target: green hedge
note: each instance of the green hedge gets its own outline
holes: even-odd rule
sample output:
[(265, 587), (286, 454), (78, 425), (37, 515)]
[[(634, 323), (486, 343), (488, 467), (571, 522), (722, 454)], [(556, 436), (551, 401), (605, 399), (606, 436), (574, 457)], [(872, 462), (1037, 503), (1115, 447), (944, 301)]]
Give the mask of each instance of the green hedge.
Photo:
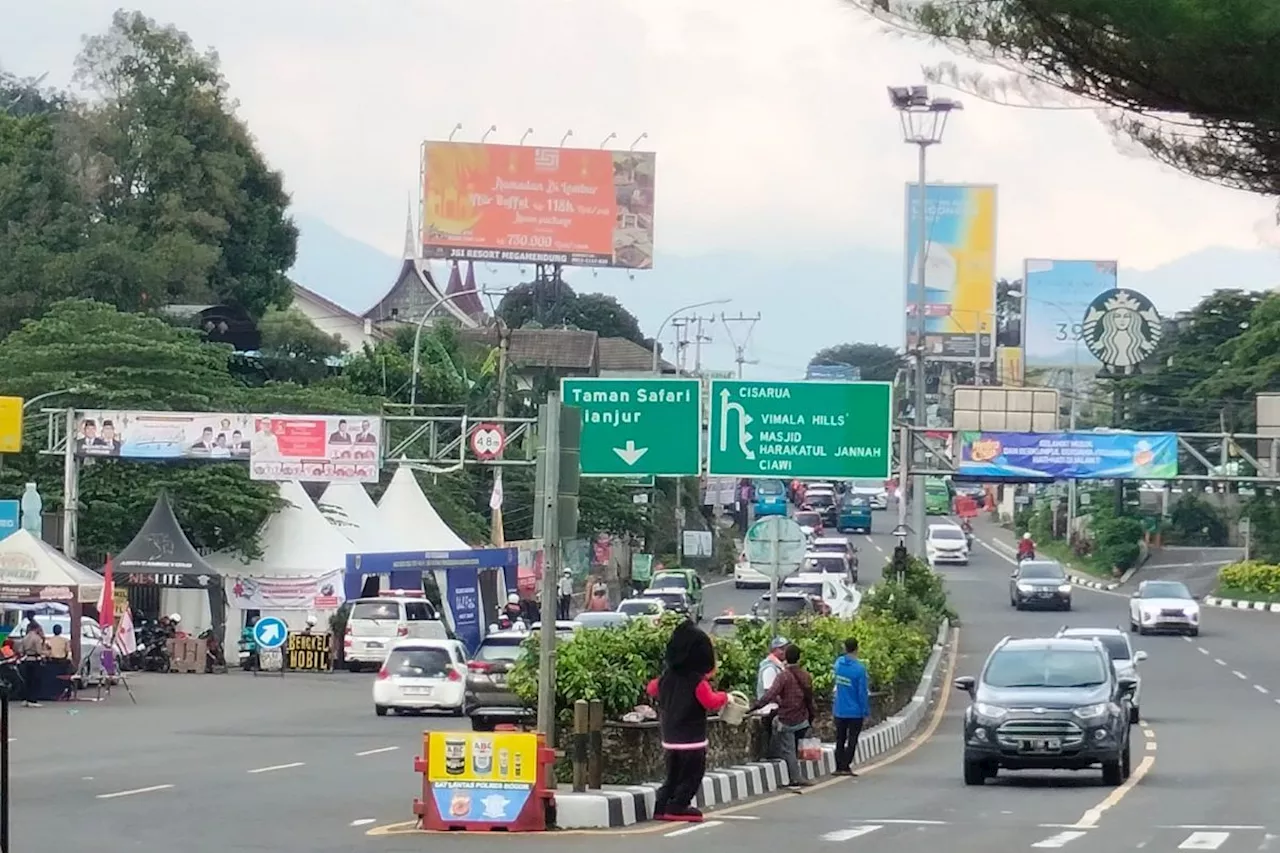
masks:
[(1236, 594), (1247, 595), (1255, 595), (1262, 598), (1272, 598), (1280, 596), (1280, 565), (1251, 560), (1230, 564), (1221, 568), (1218, 574), (1219, 586)]

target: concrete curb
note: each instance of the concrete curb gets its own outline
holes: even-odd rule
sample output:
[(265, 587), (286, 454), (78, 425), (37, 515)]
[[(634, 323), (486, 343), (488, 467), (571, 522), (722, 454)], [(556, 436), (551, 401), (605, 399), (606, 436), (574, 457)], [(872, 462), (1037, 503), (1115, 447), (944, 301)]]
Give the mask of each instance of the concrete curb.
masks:
[(1280, 603), (1222, 598), (1214, 596), (1203, 596), (1202, 603), (1209, 606), (1221, 608), (1276, 613), (1280, 613)]
[[(1105, 581), (1068, 572), (1067, 577), (1072, 584), (1086, 588), (1104, 591), (1111, 591), (1120, 586), (1127, 578), (1123, 578), (1119, 581)], [(995, 538), (991, 540), (982, 540), (1000, 549), (1008, 555), (1016, 555), (1016, 548)], [(1014, 556), (1010, 556), (1006, 559), (1014, 560)]]
[[(623, 827), (651, 819), (658, 783), (647, 783), (633, 786), (611, 786), (599, 791), (580, 793), (556, 793), (556, 821), (558, 829), (587, 829)], [(891, 751), (907, 741), (926, 718), (943, 652), (949, 639), (950, 624), (944, 619), (914, 697), (899, 713), (861, 733), (854, 766), (864, 764)], [(772, 792), (787, 785), (789, 781), (785, 764), (774, 759), (707, 771), (695, 803), (700, 809), (707, 810)], [(822, 759), (800, 763), (802, 779), (812, 780), (832, 774), (835, 768), (833, 744), (823, 745)]]

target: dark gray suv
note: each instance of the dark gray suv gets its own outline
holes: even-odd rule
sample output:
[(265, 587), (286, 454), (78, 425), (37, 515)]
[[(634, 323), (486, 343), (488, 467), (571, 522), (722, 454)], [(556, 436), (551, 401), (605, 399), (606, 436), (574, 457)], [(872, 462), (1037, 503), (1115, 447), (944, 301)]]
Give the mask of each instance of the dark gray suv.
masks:
[(1009, 586), (1010, 604), (1017, 609), (1045, 608), (1071, 611), (1072, 588), (1064, 567), (1059, 563), (1047, 560), (1027, 560), (1020, 563), (1012, 573)]
[(973, 701), (965, 711), (963, 768), (966, 785), (981, 785), (1000, 770), (1049, 769), (1081, 770), (1101, 766), (1104, 785), (1120, 785), (1130, 774), (1130, 699), (1138, 683), (1133, 678), (1117, 676), (1106, 650), (1097, 639), (1057, 638), (1021, 639), (1005, 638), (991, 652), (979, 677), (957, 677), (955, 687), (968, 693)]

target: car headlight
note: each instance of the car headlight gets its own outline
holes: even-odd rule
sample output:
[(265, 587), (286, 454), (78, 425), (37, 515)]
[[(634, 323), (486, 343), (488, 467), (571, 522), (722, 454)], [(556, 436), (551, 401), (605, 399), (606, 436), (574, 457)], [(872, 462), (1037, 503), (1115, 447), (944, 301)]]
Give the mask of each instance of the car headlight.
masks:
[(1018, 583), (1017, 586), (1018, 591), (1023, 592), (1029, 592), (1033, 591), (1034, 587), (1032, 585), (1024, 583)]
[(1110, 707), (1108, 703), (1101, 703), (1080, 707), (1073, 709), (1073, 714), (1082, 719), (1093, 719), (1105, 715)]
[(1003, 707), (986, 703), (978, 702), (973, 705), (974, 713), (978, 716), (990, 720), (1000, 720), (1008, 714), (1008, 709)]
[(1071, 589), (1071, 585), (1066, 583), (1059, 585), (1057, 589), (1059, 593), (1065, 594), (1070, 593)]
[(1186, 611), (1190, 621), (1194, 622), (1198, 622), (1200, 611), (1198, 607), (1195, 609), (1190, 609)]

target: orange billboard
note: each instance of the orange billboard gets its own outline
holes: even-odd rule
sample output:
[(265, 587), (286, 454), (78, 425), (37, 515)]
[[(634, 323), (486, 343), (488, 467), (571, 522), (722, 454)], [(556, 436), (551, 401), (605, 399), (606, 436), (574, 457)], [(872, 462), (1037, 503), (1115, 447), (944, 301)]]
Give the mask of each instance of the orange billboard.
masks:
[(425, 257), (496, 262), (539, 263), (648, 269), (653, 263), (654, 153), (428, 141), (422, 149), (422, 242)]

